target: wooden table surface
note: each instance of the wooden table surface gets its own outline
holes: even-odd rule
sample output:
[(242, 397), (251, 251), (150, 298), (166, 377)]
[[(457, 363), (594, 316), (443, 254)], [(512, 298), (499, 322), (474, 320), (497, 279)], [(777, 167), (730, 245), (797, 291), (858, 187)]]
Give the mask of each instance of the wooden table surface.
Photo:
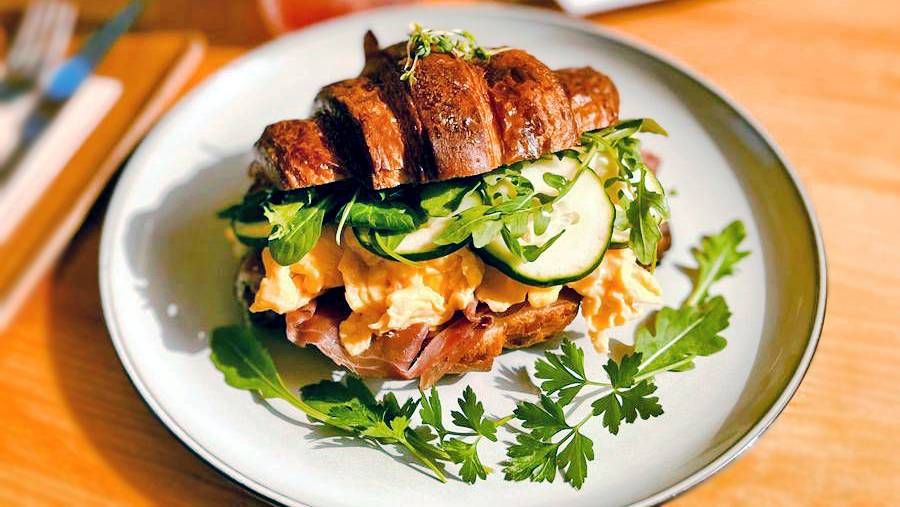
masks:
[[(829, 303), (824, 333), (810, 371), (793, 401), (769, 432), (736, 463), (674, 503), (678, 504), (807, 505), (889, 505), (900, 497), (900, 265), (900, 138), (896, 124), (900, 122), (900, 3), (893, 1), (724, 1), (675, 1), (596, 17), (595, 21), (656, 46), (706, 75), (755, 115), (787, 152), (815, 204), (825, 236), (829, 268)], [(38, 287), (13, 327), (0, 335), (0, 504), (238, 505), (258, 502), (192, 455), (152, 416), (126, 378), (109, 340), (101, 313), (97, 283), (98, 240), (105, 201), (100, 202), (51, 275)], [(243, 48), (212, 48), (197, 79), (241, 53)]]

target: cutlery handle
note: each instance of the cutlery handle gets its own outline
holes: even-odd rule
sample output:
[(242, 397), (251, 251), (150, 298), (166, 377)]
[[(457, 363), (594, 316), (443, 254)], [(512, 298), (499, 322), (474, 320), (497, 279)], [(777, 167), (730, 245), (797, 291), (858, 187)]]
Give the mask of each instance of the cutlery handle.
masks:
[(144, 2), (140, 0), (132, 0), (118, 14), (91, 36), (78, 53), (68, 60), (57, 70), (45, 92), (45, 96), (54, 101), (62, 101), (71, 97), (84, 80), (90, 75), (93, 69), (121, 35), (133, 24), (144, 8)]

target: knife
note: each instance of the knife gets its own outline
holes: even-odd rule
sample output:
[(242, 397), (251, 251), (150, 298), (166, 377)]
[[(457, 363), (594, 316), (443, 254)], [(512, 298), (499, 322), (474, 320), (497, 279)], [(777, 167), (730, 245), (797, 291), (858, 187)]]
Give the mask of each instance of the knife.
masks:
[(21, 129), (20, 138), (15, 151), (0, 167), (0, 178), (13, 167), (47, 127), (66, 103), (75, 93), (84, 81), (89, 77), (96, 66), (122, 34), (131, 27), (143, 10), (144, 6), (143, 0), (132, 0), (101, 28), (91, 35), (78, 52), (61, 65), (54, 73), (33, 110), (25, 120)]

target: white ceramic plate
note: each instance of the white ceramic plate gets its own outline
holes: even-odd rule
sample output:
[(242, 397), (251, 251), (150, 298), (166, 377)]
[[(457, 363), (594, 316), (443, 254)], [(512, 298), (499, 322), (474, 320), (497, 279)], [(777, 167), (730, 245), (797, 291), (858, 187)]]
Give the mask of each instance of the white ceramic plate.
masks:
[[(105, 315), (122, 363), (146, 402), (170, 430), (203, 459), (244, 486), (277, 502), (318, 506), (489, 505), (501, 499), (521, 507), (553, 503), (577, 506), (660, 502), (702, 481), (738, 455), (774, 420), (797, 387), (814, 351), (824, 311), (825, 279), (822, 245), (809, 205), (780, 154), (747, 116), (696, 76), (654, 52), (588, 25), (545, 11), (488, 6), (398, 8), (363, 13), (322, 24), (267, 44), (221, 71), (185, 98), (149, 135), (130, 162), (117, 187), (104, 228), (100, 262), (100, 277)], [(677, 305), (689, 292), (689, 280), (677, 267), (694, 265), (688, 251), (702, 234), (718, 231), (732, 219), (743, 219), (748, 231), (746, 246), (753, 254), (742, 263), (738, 274), (717, 286), (734, 311), (726, 351), (699, 362), (695, 371), (659, 378), (659, 391), (666, 413), (660, 418), (627, 426), (615, 438), (596, 425), (589, 430), (598, 457), (581, 492), (562, 484), (508, 483), (497, 472), (475, 487), (454, 481), (444, 485), (381, 452), (324, 440), (287, 406), (261, 404), (249, 393), (228, 388), (208, 359), (206, 332), (214, 326), (238, 322), (239, 312), (232, 295), (232, 278), (236, 264), (213, 212), (240, 197), (248, 184), (245, 173), (249, 149), (265, 125), (280, 119), (307, 116), (315, 92), (326, 83), (356, 75), (362, 64), (361, 34), (372, 27), (384, 43), (400, 40), (412, 20), (431, 26), (468, 28), (486, 45), (506, 44), (527, 49), (553, 67), (592, 65), (612, 76), (622, 93), (622, 117), (652, 116), (670, 131), (670, 138), (647, 137), (646, 144), (663, 158), (662, 181), (679, 192), (672, 200), (675, 246), (658, 272), (668, 304)], [(492, 373), (474, 373), (442, 383), (439, 390), (449, 405), (467, 383), (475, 388), (492, 414), (508, 414), (515, 399), (530, 396), (516, 391), (509, 371), (533, 362), (539, 351), (520, 351), (500, 356)], [(297, 386), (331, 375), (331, 364), (314, 352), (274, 342), (275, 356), (290, 385)], [(399, 390), (400, 397), (415, 392), (407, 383), (389, 382), (375, 387)], [(502, 460), (502, 445), (489, 446), (484, 459), (493, 464)], [(615, 338), (631, 340), (631, 327), (614, 331)], [(588, 350), (588, 361), (596, 368), (602, 359)]]

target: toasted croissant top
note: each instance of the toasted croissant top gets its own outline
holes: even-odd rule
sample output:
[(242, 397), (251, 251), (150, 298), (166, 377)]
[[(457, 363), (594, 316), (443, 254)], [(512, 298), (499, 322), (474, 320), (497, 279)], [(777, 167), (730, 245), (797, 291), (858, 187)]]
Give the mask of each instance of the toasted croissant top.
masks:
[(436, 51), (418, 61), (414, 86), (400, 79), (406, 59), (405, 43), (381, 49), (370, 31), (365, 38), (366, 63), (359, 77), (327, 85), (316, 95), (314, 119), (281, 121), (267, 127), (256, 145), (256, 160), (250, 170), (257, 179), (284, 190), (320, 185), (352, 177), (359, 179), (375, 189), (385, 189), (408, 183), (423, 183), (486, 173), (501, 165), (536, 157), (577, 145), (579, 133), (607, 126), (618, 119), (619, 94), (609, 77), (589, 67), (552, 70), (526, 51), (515, 49), (500, 52), (485, 61), (469, 61)]

